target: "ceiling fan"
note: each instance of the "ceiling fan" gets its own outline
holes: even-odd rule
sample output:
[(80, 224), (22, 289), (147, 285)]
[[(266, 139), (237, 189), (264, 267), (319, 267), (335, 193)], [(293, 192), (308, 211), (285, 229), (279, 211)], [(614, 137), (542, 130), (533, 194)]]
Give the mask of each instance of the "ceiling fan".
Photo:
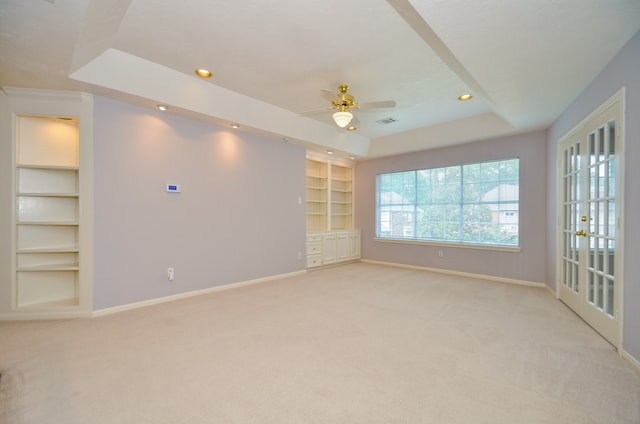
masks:
[(350, 110), (355, 109), (386, 108), (394, 108), (396, 104), (393, 100), (359, 103), (356, 102), (354, 96), (348, 93), (349, 85), (343, 84), (338, 87), (340, 93), (335, 93), (327, 89), (321, 89), (321, 95), (332, 104), (331, 106), (323, 109), (300, 113), (300, 115), (305, 116), (314, 115), (334, 111), (333, 116), (334, 121), (339, 127), (344, 128), (351, 122), (354, 117)]

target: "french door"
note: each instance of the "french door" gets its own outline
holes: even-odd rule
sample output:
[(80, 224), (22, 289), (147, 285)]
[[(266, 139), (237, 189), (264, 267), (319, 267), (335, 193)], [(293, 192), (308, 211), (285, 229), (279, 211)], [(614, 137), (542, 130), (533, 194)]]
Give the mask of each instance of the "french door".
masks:
[(621, 248), (622, 178), (621, 172), (623, 140), (621, 136), (623, 99), (620, 93), (611, 99), (562, 139), (559, 146), (559, 190), (558, 215), (560, 227), (558, 239), (558, 292), (560, 299), (617, 348), (621, 345), (621, 332), (622, 254)]

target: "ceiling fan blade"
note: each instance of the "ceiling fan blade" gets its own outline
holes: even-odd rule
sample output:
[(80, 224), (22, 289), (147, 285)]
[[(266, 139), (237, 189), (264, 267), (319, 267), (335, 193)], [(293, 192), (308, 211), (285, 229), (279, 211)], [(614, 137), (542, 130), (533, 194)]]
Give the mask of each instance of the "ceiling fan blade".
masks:
[(334, 108), (332, 107), (326, 107), (326, 108), (315, 110), (307, 111), (298, 113), (299, 116), (311, 116), (330, 112), (334, 110)]
[(391, 100), (387, 100), (389, 101), (380, 101), (372, 102), (360, 103), (358, 106), (359, 109), (383, 108), (392, 108), (396, 106), (396, 102)]
[(333, 92), (331, 90), (325, 89), (321, 89), (321, 96), (330, 102), (332, 102), (337, 99), (337, 95)]

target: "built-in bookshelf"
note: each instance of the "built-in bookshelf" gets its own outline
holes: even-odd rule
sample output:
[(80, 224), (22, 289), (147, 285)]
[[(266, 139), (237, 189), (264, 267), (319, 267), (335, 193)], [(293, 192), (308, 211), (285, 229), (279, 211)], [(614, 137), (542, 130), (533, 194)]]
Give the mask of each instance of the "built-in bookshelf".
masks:
[(79, 143), (78, 120), (49, 117), (21, 115), (16, 117), (16, 223), (16, 308), (63, 305), (68, 306), (77, 306), (79, 302), (78, 289), (79, 256), (78, 234), (79, 230), (79, 195), (78, 188), (79, 166)]
[(0, 318), (27, 319), (82, 316), (90, 314), (92, 306), (92, 233), (93, 229), (92, 196), (92, 97), (82, 93), (4, 88), (9, 96), (12, 122), (11, 132), (13, 159), (13, 188), (11, 196), (13, 200), (12, 263), (12, 280), (1, 282), (0, 292), (11, 296), (0, 302)]
[(353, 196), (353, 168), (343, 164), (332, 163), (328, 160), (307, 157), (306, 162), (306, 200), (307, 232), (317, 232), (353, 229), (353, 208), (352, 204)]
[(306, 218), (307, 232), (323, 231), (327, 228), (328, 196), (328, 180), (327, 176), (328, 164), (324, 162), (308, 159), (306, 161)]
[(307, 267), (311, 268), (326, 265), (330, 265), (342, 262), (358, 260), (360, 256), (360, 231), (354, 229), (353, 204), (353, 167), (330, 159), (312, 156), (306, 158), (306, 197), (307, 241)]
[(353, 228), (352, 203), (352, 168), (336, 164), (331, 164), (330, 171), (330, 185), (331, 189), (330, 196), (331, 200), (330, 217), (330, 230), (344, 230)]

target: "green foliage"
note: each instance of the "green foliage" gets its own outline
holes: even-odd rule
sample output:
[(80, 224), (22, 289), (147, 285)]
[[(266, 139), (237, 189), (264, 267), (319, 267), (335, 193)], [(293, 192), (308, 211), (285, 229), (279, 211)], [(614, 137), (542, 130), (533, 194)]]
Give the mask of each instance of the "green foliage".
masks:
[[(399, 237), (423, 240), (448, 241), (479, 244), (518, 245), (518, 204), (517, 191), (512, 188), (519, 186), (519, 159), (504, 160), (414, 171), (407, 171), (378, 175), (377, 183), (378, 205), (378, 236), (395, 238)], [(508, 198), (515, 192), (516, 198)]]

